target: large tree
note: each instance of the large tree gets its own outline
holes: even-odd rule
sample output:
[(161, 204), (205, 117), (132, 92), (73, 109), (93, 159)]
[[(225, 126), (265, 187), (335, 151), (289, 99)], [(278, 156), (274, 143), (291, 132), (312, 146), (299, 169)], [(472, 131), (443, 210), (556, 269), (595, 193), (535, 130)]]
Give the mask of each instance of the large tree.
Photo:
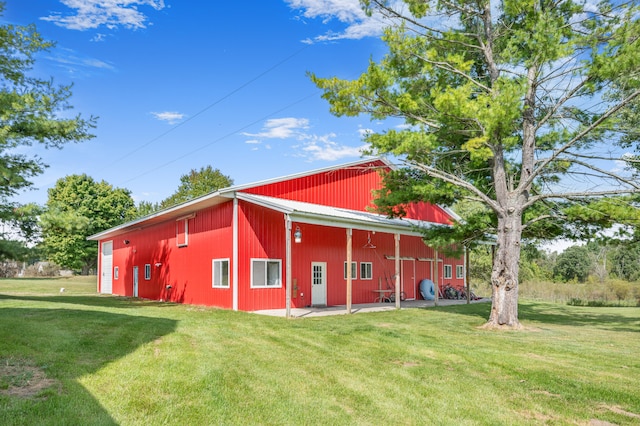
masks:
[[(457, 199), (480, 201), (491, 214), (497, 243), (492, 273), (492, 307), (487, 327), (518, 328), (518, 277), (522, 235), (528, 231), (553, 234), (594, 230), (590, 225), (606, 226), (616, 219), (611, 213), (633, 210), (610, 202), (612, 196), (638, 192), (640, 187), (629, 173), (619, 167), (636, 158), (623, 152), (621, 143), (635, 144), (633, 126), (640, 93), (640, 30), (638, 2), (585, 2), (554, 0), (438, 0), (406, 0), (402, 1), (362, 0), (364, 8), (391, 23), (383, 37), (389, 51), (378, 63), (371, 61), (366, 72), (354, 81), (312, 76), (337, 116), (367, 114), (374, 120), (399, 118), (404, 126), (365, 137), (374, 153), (394, 155), (406, 167), (386, 177), (387, 192), (381, 193), (381, 211), (402, 216), (402, 203), (421, 201), (450, 205)], [(567, 217), (580, 219), (576, 222), (567, 222)]]
[(86, 274), (96, 266), (98, 249), (95, 243), (86, 239), (88, 236), (131, 220), (135, 215), (135, 204), (128, 190), (114, 187), (104, 181), (97, 182), (92, 178), (84, 174), (82, 175), (72, 175), (59, 179), (54, 187), (49, 189), (46, 210), (41, 216), (41, 222), (44, 246), (50, 260), (60, 265)]
[(209, 165), (198, 170), (193, 169), (188, 173), (180, 177), (180, 184), (176, 192), (164, 200), (160, 204), (161, 208), (166, 208), (198, 197), (232, 185), (233, 181), (230, 177), (223, 174), (218, 168), (214, 169)]
[[(13, 214), (19, 210), (17, 204), (11, 202), (10, 198), (31, 185), (30, 179), (43, 172), (46, 165), (39, 156), (25, 154), (27, 147), (37, 144), (50, 148), (61, 148), (65, 143), (82, 141), (93, 136), (88, 132), (94, 125), (93, 117), (86, 120), (78, 116), (70, 117), (67, 111), (71, 108), (68, 101), (71, 95), (71, 85), (56, 86), (50, 79), (41, 79), (30, 76), (36, 54), (51, 48), (54, 44), (44, 40), (36, 30), (35, 25), (21, 26), (0, 25), (0, 201), (1, 207), (0, 220), (14, 229), (15, 221), (21, 221)], [(2, 257), (17, 258), (21, 251), (11, 249), (25, 246), (21, 243), (3, 232), (0, 239), (8, 250), (2, 250)], [(0, 1), (0, 15), (6, 5)]]
[(137, 216), (142, 217), (153, 213), (216, 191), (233, 185), (233, 180), (229, 176), (225, 175), (218, 169), (209, 165), (198, 170), (193, 169), (180, 177), (180, 184), (174, 193), (165, 199), (158, 203), (154, 203), (146, 201), (141, 201), (137, 207)]

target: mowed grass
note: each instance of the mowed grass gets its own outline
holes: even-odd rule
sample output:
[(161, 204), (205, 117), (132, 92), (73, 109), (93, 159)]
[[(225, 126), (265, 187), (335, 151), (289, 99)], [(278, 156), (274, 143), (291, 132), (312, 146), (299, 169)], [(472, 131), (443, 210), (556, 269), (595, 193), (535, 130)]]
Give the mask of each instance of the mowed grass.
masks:
[[(526, 330), (517, 332), (487, 331), (479, 328), (487, 319), (490, 303), (289, 320), (247, 313), (95, 295), (95, 278), (47, 280), (0, 280), (0, 372), (0, 425), (119, 424), (124, 425), (345, 424), (472, 425), (553, 424), (640, 424), (640, 308), (592, 308), (528, 302), (521, 303), (520, 316)], [(42, 386), (27, 393), (31, 381)]]

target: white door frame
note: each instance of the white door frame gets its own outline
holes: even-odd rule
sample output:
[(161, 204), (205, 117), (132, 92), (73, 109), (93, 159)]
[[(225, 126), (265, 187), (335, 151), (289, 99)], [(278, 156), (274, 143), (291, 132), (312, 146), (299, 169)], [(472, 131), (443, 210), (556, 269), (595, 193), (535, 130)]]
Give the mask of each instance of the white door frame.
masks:
[[(327, 262), (311, 262), (311, 305), (316, 306), (327, 306), (327, 275), (326, 271), (327, 267)], [(320, 275), (316, 275), (316, 270)], [(315, 270), (317, 266), (319, 269)]]
[(113, 294), (113, 241), (106, 241), (102, 243), (101, 250), (101, 272), (100, 289), (100, 293), (105, 294)]
[(133, 297), (139, 297), (139, 267), (134, 265), (133, 270)]

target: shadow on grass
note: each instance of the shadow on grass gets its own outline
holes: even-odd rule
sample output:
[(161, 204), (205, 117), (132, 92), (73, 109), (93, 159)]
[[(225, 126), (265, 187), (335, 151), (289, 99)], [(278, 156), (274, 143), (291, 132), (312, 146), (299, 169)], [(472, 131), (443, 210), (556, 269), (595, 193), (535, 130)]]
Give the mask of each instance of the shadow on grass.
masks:
[(165, 302), (160, 302), (128, 297), (105, 295), (60, 295), (40, 296), (0, 294), (0, 300), (10, 300), (29, 301), (68, 304), (73, 304), (96, 307), (114, 308), (125, 309), (138, 307), (143, 304), (146, 306), (155, 306), (159, 307), (172, 305)]
[[(4, 425), (19, 424), (92, 424), (115, 425), (115, 421), (94, 396), (79, 383), (78, 378), (94, 373), (106, 365), (132, 353), (142, 345), (152, 342), (174, 331), (178, 321), (161, 318), (134, 316), (94, 310), (48, 309), (10, 307), (0, 309), (0, 361), (23, 360), (45, 372), (47, 378), (55, 380), (58, 384), (35, 399), (28, 399), (0, 394), (0, 423)], [(54, 298), (35, 298), (50, 301)]]
[[(545, 324), (590, 327), (613, 331), (628, 332), (640, 332), (640, 309), (632, 307), (624, 308), (578, 307), (559, 304), (531, 302), (527, 301), (519, 304), (519, 319), (524, 322), (533, 322)], [(488, 320), (490, 314), (491, 304), (485, 304), (457, 305), (434, 308), (443, 312), (478, 317)]]
[(579, 307), (557, 304), (550, 304), (529, 302), (519, 305), (519, 315), (521, 320), (552, 324), (572, 326), (585, 326), (603, 329), (611, 331), (632, 332), (640, 332), (640, 309), (636, 308), (614, 308), (592, 307)]

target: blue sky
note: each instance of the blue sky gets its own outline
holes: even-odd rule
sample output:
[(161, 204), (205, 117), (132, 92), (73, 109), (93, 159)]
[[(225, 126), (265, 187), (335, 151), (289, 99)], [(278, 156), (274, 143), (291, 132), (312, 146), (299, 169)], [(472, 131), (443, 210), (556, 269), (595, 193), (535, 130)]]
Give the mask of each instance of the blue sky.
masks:
[(64, 176), (83, 173), (116, 186), (129, 189), (136, 201), (160, 201), (176, 191), (181, 174), (210, 165), (233, 178), (236, 185), (357, 160), (363, 145), (361, 133), (369, 129), (380, 131), (390, 125), (361, 118), (336, 118), (329, 113), (329, 106), (305, 73), (313, 72), (322, 77), (355, 78), (367, 68), (369, 58), (378, 59), (386, 52), (380, 38), (382, 20), (365, 16), (356, 0), (282, 0), (238, 2), (155, 0), (8, 0), (2, 22), (20, 25), (35, 23), (43, 38), (57, 42), (56, 48), (38, 55), (34, 73), (42, 77), (51, 77), (59, 84), (74, 83), (71, 114), (99, 117), (94, 139), (57, 150), (29, 149), (24, 152), (41, 156), (50, 167), (34, 181), (34, 189), (16, 197), (16, 201), (46, 203), (48, 189)]

